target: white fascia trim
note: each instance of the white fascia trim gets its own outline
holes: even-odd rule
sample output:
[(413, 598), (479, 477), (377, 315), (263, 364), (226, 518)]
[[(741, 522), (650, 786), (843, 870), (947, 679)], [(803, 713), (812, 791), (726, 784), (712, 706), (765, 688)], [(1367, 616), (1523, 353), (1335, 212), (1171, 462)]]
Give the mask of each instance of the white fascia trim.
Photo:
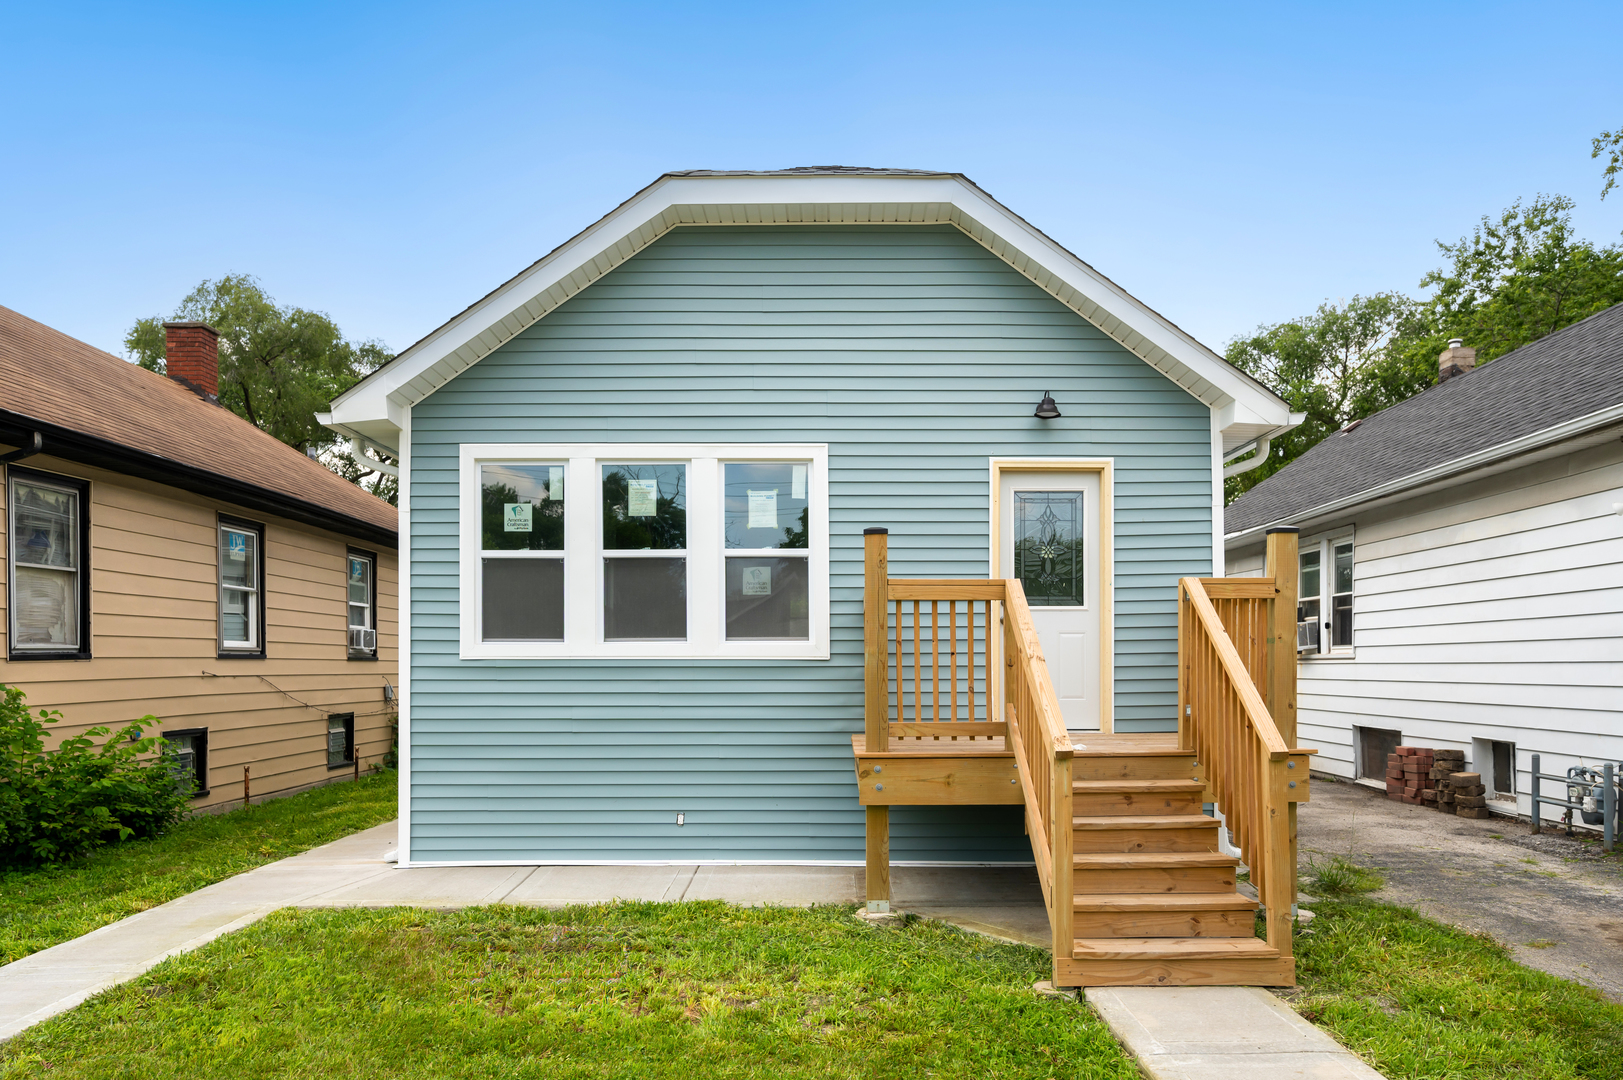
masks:
[(337, 429), (394, 420), (400, 409), (419, 401), (675, 227), (682, 225), (899, 224), (952, 224), (1210, 407), (1223, 409), (1224, 424), (1288, 425), (1289, 410), (1281, 400), (960, 176), (936, 176), (800, 176), (664, 177), (402, 353), (397, 359), (335, 400), (328, 423)]
[(1268, 529), (1308, 523), (1353, 507), (1399, 494), (1409, 489), (1460, 476), (1500, 461), (1539, 449), (1623, 421), (1623, 403), (1615, 405), (1396, 479), (1358, 493), (1325, 503), (1305, 511), (1224, 536), (1226, 545), (1242, 544), (1265, 534)]

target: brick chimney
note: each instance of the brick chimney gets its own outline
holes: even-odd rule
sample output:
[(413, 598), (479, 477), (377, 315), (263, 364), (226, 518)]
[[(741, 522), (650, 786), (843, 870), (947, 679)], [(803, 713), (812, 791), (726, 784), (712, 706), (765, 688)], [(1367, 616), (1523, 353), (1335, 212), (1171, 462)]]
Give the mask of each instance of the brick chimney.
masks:
[(1467, 373), (1475, 367), (1476, 349), (1464, 347), (1463, 339), (1455, 338), (1448, 341), (1448, 347), (1439, 355), (1439, 371), (1438, 384), (1442, 383), (1453, 377)]
[(169, 377), (211, 403), (218, 404), (218, 332), (207, 324), (199, 322), (167, 322), (163, 324), (166, 333), (166, 372)]

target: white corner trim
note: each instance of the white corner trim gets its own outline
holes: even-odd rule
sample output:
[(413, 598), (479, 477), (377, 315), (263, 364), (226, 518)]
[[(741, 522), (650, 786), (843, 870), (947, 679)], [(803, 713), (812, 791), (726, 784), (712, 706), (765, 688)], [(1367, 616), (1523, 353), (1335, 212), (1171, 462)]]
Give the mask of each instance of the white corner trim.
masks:
[(1223, 408), (1225, 417), (1237, 424), (1276, 426), (1289, 424), (1289, 409), (1274, 395), (959, 175), (932, 176), (804, 175), (665, 176), (437, 329), (335, 401), (327, 424), (347, 433), (364, 426), (390, 422), (400, 409), (423, 398), (675, 227), (714, 225), (874, 224), (952, 224), (1207, 405)]
[(397, 536), (397, 635), (398, 792), (397, 796), (399, 820), (397, 841), (398, 867), (411, 866), (412, 806), (411, 790), (412, 760), (411, 726), (412, 650), (411, 580), (412, 572), (411, 472), (412, 458), (411, 431), (411, 410), (404, 411), (400, 447), (399, 478), (397, 492), (398, 509)]

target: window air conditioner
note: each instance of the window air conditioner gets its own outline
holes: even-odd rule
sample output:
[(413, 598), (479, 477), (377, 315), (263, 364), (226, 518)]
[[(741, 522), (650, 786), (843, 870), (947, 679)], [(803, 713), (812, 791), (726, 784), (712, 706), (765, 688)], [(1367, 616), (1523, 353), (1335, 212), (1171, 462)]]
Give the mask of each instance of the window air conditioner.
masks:
[(1318, 651), (1320, 642), (1320, 628), (1319, 621), (1316, 618), (1297, 622), (1297, 652), (1310, 651)]
[(376, 650), (376, 631), (372, 629), (359, 627), (350, 627), (348, 631), (348, 646), (352, 650), (371, 652)]

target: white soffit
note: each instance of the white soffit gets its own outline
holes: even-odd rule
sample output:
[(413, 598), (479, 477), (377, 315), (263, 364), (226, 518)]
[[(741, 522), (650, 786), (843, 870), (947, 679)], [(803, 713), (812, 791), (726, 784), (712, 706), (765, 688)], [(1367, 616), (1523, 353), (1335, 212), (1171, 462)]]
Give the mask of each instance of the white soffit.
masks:
[(399, 415), (677, 226), (839, 224), (952, 224), (1208, 406), (1218, 410), (1225, 441), (1239, 445), (1258, 431), (1293, 427), (1285, 403), (959, 175), (906, 172), (807, 172), (668, 174), (425, 337), (334, 402), (330, 427), (377, 436), (383, 426), (397, 428)]

